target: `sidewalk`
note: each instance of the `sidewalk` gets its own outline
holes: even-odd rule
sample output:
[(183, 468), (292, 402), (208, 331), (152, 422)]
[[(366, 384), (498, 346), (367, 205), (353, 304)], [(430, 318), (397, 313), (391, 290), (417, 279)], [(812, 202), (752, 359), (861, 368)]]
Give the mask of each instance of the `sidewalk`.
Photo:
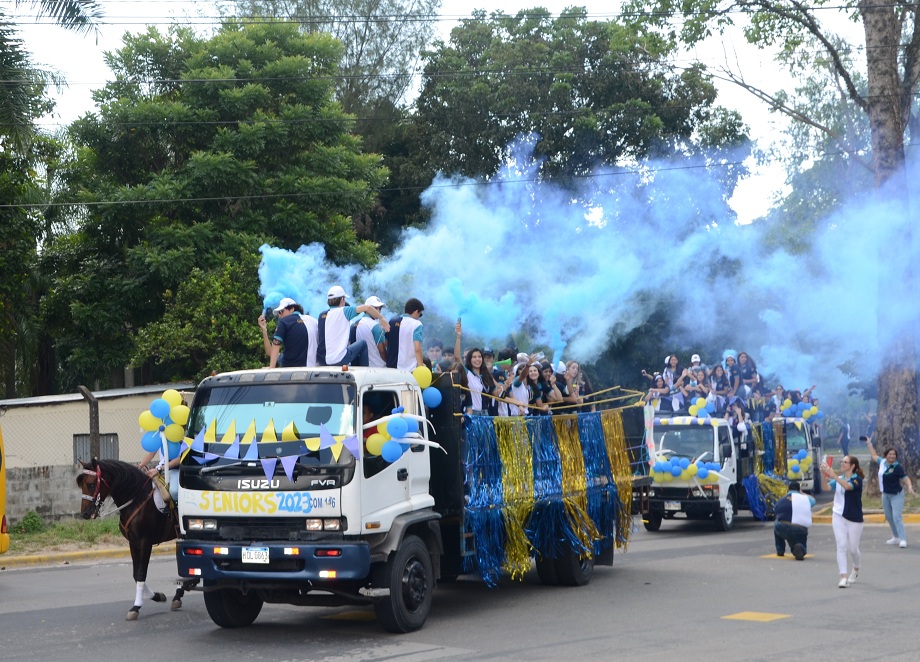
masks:
[[(72, 563), (105, 559), (130, 559), (130, 550), (126, 547), (115, 549), (92, 549), (70, 552), (52, 552), (45, 554), (41, 554), (17, 556), (10, 556), (4, 555), (0, 556), (0, 570), (33, 566), (40, 566), (67, 565)], [(171, 541), (153, 547), (151, 557), (159, 556), (175, 555), (175, 542)]]
[[(831, 510), (832, 504), (818, 504), (813, 510), (812, 521), (816, 524), (832, 524), (832, 519)], [(866, 510), (864, 513), (864, 523), (869, 524), (881, 524), (886, 522), (883, 512), (879, 510)], [(912, 513), (904, 513), (902, 517), (905, 525), (910, 524), (920, 524), (920, 514)]]

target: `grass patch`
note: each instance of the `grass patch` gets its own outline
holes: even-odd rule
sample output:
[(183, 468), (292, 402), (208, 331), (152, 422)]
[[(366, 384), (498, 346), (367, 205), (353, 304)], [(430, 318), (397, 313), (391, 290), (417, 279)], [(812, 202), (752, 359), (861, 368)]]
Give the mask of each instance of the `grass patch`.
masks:
[[(30, 555), (50, 552), (75, 551), (94, 548), (111, 547), (126, 547), (127, 543), (120, 533), (118, 517), (114, 516), (103, 519), (92, 520), (72, 519), (44, 525), (35, 531), (34, 521), (29, 527), (21, 527), (14, 523), (10, 528), (10, 555)], [(29, 518), (28, 514), (23, 522)]]

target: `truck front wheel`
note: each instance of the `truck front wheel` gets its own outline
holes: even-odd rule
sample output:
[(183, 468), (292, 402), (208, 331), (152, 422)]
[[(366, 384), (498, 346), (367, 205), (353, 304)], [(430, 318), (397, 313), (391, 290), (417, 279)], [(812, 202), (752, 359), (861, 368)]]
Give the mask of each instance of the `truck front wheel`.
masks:
[(715, 514), (716, 524), (716, 528), (720, 531), (729, 531), (733, 528), (735, 501), (734, 493), (729, 490), (724, 506)]
[(251, 591), (244, 595), (241, 591), (230, 589), (224, 589), (213, 591), (205, 591), (204, 600), (207, 611), (213, 622), (220, 627), (229, 628), (245, 627), (252, 624), (258, 616), (263, 606), (263, 599), (256, 593)]
[(378, 619), (385, 630), (396, 633), (405, 633), (420, 629), (424, 624), (430, 611), (434, 584), (432, 565), (428, 550), (422, 540), (415, 536), (407, 536), (397, 550), (382, 568), (379, 585), (390, 590), (389, 596), (374, 603), (375, 611)]
[(647, 531), (654, 532), (658, 531), (661, 528), (662, 518), (661, 514), (657, 514), (649, 512), (645, 517), (643, 521), (644, 526)]

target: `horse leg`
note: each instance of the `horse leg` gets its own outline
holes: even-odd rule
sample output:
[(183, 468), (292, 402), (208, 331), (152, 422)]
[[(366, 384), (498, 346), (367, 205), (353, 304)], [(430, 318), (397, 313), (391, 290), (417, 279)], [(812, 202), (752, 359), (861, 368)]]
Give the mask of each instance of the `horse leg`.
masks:
[(139, 615), (139, 611), (142, 606), (145, 590), (150, 591), (146, 584), (146, 568), (143, 574), (139, 570), (140, 551), (136, 544), (129, 540), (129, 545), (132, 557), (133, 571), (133, 577), (136, 583), (136, 592), (134, 602), (127, 615), (125, 620), (132, 621), (138, 620)]
[(182, 605), (182, 598), (185, 592), (183, 588), (178, 586), (174, 596), (171, 602), (171, 606), (170, 607), (172, 611), (181, 609)]

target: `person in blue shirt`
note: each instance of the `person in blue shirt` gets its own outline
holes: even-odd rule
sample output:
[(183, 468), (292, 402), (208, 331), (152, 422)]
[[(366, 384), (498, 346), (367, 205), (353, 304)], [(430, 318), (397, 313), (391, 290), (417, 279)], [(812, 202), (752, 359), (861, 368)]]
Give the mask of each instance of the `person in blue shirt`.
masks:
[(808, 531), (812, 524), (812, 513), (811, 509), (815, 504), (815, 498), (801, 493), (799, 481), (792, 480), (789, 485), (788, 493), (782, 498), (778, 500), (774, 507), (775, 518), (774, 527), (774, 537), (777, 556), (784, 556), (787, 542), (796, 560), (804, 560), (807, 550), (807, 543)]
[(905, 500), (905, 489), (913, 496), (915, 492), (911, 482), (903, 467), (898, 461), (898, 451), (892, 447), (887, 448), (882, 456), (878, 455), (869, 437), (861, 437), (866, 443), (871, 455), (871, 459), (879, 464), (879, 483), (882, 493), (882, 503), (885, 516), (893, 535), (885, 544), (892, 545), (897, 545), (901, 548), (907, 548), (906, 534), (903, 519), (903, 511)]
[[(273, 368), (277, 366), (284, 367), (297, 367), (312, 366), (316, 364), (316, 320), (310, 316), (302, 313), (303, 309), (292, 298), (283, 298), (273, 312), (278, 320), (272, 342), (269, 366)], [(282, 346), (284, 350), (283, 356), (281, 352)]]

